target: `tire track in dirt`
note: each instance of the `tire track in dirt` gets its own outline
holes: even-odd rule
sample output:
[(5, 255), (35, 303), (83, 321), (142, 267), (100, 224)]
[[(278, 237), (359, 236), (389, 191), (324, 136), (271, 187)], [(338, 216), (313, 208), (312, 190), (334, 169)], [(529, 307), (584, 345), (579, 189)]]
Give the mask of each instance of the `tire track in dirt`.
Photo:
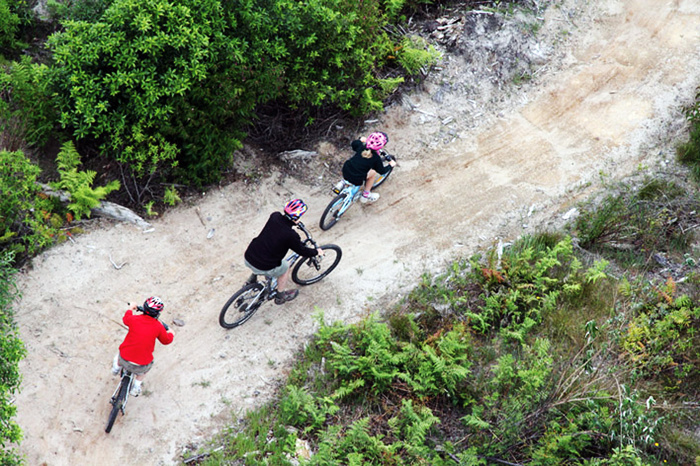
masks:
[[(700, 73), (700, 7), (695, 1), (601, 0), (590, 2), (591, 20), (581, 21), (559, 71), (544, 74), (504, 116), (490, 115), (488, 128), (468, 130), (464, 120), (460, 140), (431, 151), (421, 146), (440, 126), (417, 121), (420, 115), (405, 108), (389, 109), (383, 127), (391, 136), (402, 165), (381, 190), (382, 200), (370, 207), (355, 206), (330, 232), (320, 232), (316, 226), (329, 195), (294, 179), (274, 176), (257, 184), (239, 183), (214, 191), (154, 222), (155, 230), (147, 234), (132, 226), (107, 224), (41, 255), (19, 278), (24, 297), (18, 305), (17, 320), (29, 354), (22, 364), (23, 388), (17, 399), (18, 421), (26, 433), (21, 449), (30, 464), (173, 464), (188, 442), (202, 443), (228, 419), (268, 400), (296, 351), (316, 327), (311, 315), (321, 308), (328, 319), (354, 321), (409, 290), (424, 271), (437, 271), (457, 255), (466, 255), (498, 238), (508, 239), (545, 223), (597, 185), (600, 171), (619, 177), (631, 172), (642, 162), (659, 166), (657, 141), (684, 125), (679, 104), (692, 98)], [(240, 329), (225, 331), (216, 324), (220, 307), (248, 275), (242, 263), (243, 250), (270, 214), (296, 193), (311, 205), (305, 220), (321, 243), (339, 243), (345, 254), (338, 269), (325, 281), (302, 290), (298, 300), (285, 306), (267, 305)], [(131, 401), (125, 417), (119, 418), (111, 434), (103, 434), (109, 396), (117, 381), (109, 375), (110, 360), (126, 332), (118, 324), (128, 301), (142, 299), (154, 293), (165, 299), (167, 316), (184, 319), (186, 326), (178, 328), (173, 346), (156, 348), (156, 364), (143, 385), (150, 393)], [(423, 111), (461, 114), (458, 97), (441, 107), (427, 99)], [(115, 271), (108, 256), (127, 266)], [(216, 228), (213, 238), (207, 239), (209, 229)]]

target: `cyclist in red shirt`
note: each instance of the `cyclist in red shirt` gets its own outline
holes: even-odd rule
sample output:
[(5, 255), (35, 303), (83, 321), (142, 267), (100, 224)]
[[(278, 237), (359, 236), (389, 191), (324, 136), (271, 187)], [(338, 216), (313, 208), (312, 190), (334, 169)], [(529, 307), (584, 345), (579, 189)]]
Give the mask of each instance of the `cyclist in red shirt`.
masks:
[[(131, 392), (132, 397), (140, 395), (142, 381), (145, 375), (151, 368), (153, 364), (153, 354), (156, 339), (164, 345), (170, 344), (174, 340), (174, 335), (165, 323), (158, 320), (160, 314), (163, 310), (164, 304), (160, 298), (154, 296), (147, 299), (142, 306), (132, 304), (123, 317), (123, 321), (129, 330), (114, 359), (112, 369), (114, 375), (118, 374), (121, 367), (135, 374)], [(141, 314), (133, 315), (136, 310), (141, 311)]]

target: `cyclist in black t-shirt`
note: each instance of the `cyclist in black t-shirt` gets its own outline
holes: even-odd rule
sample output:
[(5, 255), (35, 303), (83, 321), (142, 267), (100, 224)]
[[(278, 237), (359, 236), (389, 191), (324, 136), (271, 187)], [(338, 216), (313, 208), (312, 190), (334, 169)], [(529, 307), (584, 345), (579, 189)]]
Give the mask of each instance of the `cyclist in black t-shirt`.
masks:
[[(379, 194), (370, 192), (375, 181), (378, 176), (384, 174), (389, 170), (389, 166), (384, 166), (378, 151), (382, 149), (388, 142), (388, 136), (382, 132), (374, 132), (366, 138), (362, 138), (351, 143), (351, 147), (355, 151), (355, 155), (346, 161), (342, 169), (343, 176), (346, 181), (354, 185), (359, 186), (364, 185), (364, 189), (360, 201), (364, 203), (370, 202), (374, 202), (379, 199)], [(392, 160), (388, 162), (391, 167), (396, 166), (396, 161)]]
[(272, 213), (259, 235), (251, 241), (245, 253), (245, 264), (257, 275), (262, 275), (277, 278), (277, 287), (278, 293), (275, 299), (275, 304), (282, 304), (295, 298), (298, 294), (298, 290), (285, 290), (289, 279), (290, 271), (288, 262), (284, 259), (290, 249), (304, 257), (312, 257), (323, 253), (322, 249), (309, 248), (304, 245), (299, 235), (293, 229), (307, 209), (306, 204), (300, 199), (294, 199), (286, 204), (284, 208), (284, 214), (277, 212)]

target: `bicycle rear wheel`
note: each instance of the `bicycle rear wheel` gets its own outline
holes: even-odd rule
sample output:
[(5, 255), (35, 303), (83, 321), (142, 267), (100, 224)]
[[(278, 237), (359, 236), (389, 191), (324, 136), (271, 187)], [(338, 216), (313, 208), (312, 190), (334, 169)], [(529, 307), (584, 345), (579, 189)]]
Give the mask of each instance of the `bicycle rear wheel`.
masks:
[(321, 217), (319, 224), (320, 228), (325, 231), (331, 228), (339, 220), (340, 216), (339, 212), (343, 205), (345, 200), (348, 195), (346, 192), (341, 192), (331, 201), (324, 211)]
[(117, 395), (110, 400), (112, 407), (105, 430), (106, 433), (110, 433), (117, 417), (122, 408), (124, 401), (126, 398), (129, 382), (129, 377), (123, 376), (121, 380), (119, 389)]
[(263, 291), (265, 285), (257, 283), (248, 283), (235, 293), (226, 303), (221, 310), (219, 318), (219, 322), (222, 327), (228, 329), (234, 328), (243, 324), (252, 316), (264, 301)]
[(292, 280), (299, 285), (307, 285), (315, 283), (319, 281), (333, 271), (338, 264), (342, 256), (342, 250), (338, 246), (331, 244), (319, 246), (326, 253), (321, 259), (317, 256), (309, 258), (303, 258), (297, 262), (292, 271)]

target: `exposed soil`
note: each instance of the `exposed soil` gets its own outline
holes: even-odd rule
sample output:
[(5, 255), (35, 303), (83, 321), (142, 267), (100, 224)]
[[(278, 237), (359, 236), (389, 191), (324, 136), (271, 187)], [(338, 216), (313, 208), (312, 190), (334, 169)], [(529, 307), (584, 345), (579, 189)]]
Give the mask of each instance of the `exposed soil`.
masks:
[[(40, 255), (19, 276), (23, 296), (16, 315), (29, 354), (21, 365), (24, 379), (16, 417), (26, 435), (21, 447), (29, 464), (174, 464), (184, 451), (203, 444), (232, 419), (270, 399), (294, 355), (316, 328), (312, 315), (322, 310), (326, 319), (352, 322), (399, 300), (427, 272), (438, 272), (456, 258), (521, 234), (564, 223), (563, 214), (600, 186), (601, 178), (617, 179), (639, 170), (662, 171), (673, 161), (673, 143), (686, 128), (681, 107), (690, 102), (700, 81), (700, 4), (695, 0), (564, 0), (546, 9), (542, 0), (536, 13), (503, 21), (488, 12), (464, 14), (458, 25), (465, 34), (442, 42), (451, 48), (439, 72), (432, 75), (422, 91), (411, 94), (364, 128), (385, 130), (392, 138), (388, 148), (399, 157), (400, 166), (380, 190), (381, 200), (372, 206), (355, 206), (333, 229), (322, 233), (316, 225), (329, 199), (329, 186), (339, 178), (338, 166), (351, 152), (325, 143), (313, 148), (320, 154), (310, 161), (288, 162), (307, 176), (296, 178), (275, 170), (269, 177), (250, 151), (237, 164), (245, 179), (189, 200), (154, 222), (149, 230), (103, 220), (94, 222), (89, 232)], [(295, 195), (303, 198), (311, 207), (304, 220), (321, 243), (338, 243), (345, 253), (339, 267), (327, 280), (303, 289), (297, 299), (283, 306), (267, 305), (242, 327), (227, 332), (216, 323), (221, 306), (249, 275), (242, 262), (243, 251), (271, 213)], [(109, 371), (112, 357), (126, 332), (119, 322), (129, 300), (139, 302), (155, 293), (166, 302), (165, 320), (183, 319), (171, 346), (156, 348), (156, 364), (144, 383), (146, 395), (132, 400), (110, 435), (104, 433), (109, 397), (117, 382)]]

